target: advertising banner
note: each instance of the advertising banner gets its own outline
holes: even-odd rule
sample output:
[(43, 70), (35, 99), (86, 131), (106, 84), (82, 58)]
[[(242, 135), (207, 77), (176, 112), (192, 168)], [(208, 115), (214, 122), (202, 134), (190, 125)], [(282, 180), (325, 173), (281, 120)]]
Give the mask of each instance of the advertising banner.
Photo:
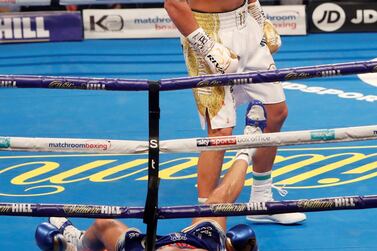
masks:
[[(84, 32), (85, 39), (140, 38), (158, 38), (179, 37), (179, 33), (175, 26), (168, 15), (165, 9), (161, 8), (151, 8), (147, 9), (104, 9), (100, 10), (92, 9), (87, 9), (83, 11)], [(306, 34), (306, 26), (305, 5), (295, 5), (293, 6), (273, 6), (265, 7), (266, 16), (274, 23), (281, 35), (301, 35)]]
[(0, 43), (34, 42), (59, 41), (75, 41), (83, 39), (83, 31), (81, 14), (78, 12), (21, 12), (19, 13), (8, 13), (0, 15)]
[(358, 3), (336, 2), (324, 2), (320, 3), (311, 3), (308, 8), (308, 15), (310, 32), (373, 32), (377, 31), (377, 3)]
[(279, 34), (284, 35), (304, 35), (307, 33), (305, 5), (291, 5), (285, 6), (263, 6), (264, 11), (267, 17), (274, 25), (278, 29)]
[(84, 35), (86, 39), (111, 38), (141, 38), (172, 37), (178, 37), (179, 33), (175, 26), (169, 17), (166, 11), (162, 7), (157, 9), (116, 9), (102, 10), (88, 9), (83, 11), (84, 31)]

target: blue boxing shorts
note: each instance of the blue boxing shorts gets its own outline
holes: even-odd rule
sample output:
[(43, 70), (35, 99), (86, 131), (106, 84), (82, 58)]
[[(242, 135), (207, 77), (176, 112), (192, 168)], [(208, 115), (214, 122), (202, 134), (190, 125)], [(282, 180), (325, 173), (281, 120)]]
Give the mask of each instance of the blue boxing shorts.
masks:
[[(165, 246), (172, 246), (189, 249), (195, 249), (199, 248), (211, 251), (226, 251), (225, 242), (225, 233), (217, 223), (213, 221), (202, 221), (186, 228), (181, 231), (162, 236), (157, 236), (156, 249)], [(131, 228), (118, 240), (115, 251), (144, 251), (145, 249), (146, 235), (141, 233), (140, 231), (134, 228)]]

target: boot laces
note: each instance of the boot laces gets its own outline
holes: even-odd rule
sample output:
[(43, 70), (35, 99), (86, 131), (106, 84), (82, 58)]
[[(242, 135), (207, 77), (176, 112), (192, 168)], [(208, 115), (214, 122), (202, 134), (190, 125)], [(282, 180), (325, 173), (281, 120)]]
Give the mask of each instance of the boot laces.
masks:
[(278, 186), (272, 184), (272, 188), (276, 189), (280, 195), (280, 196), (285, 197), (288, 193), (288, 192), (285, 188), (284, 190), (285, 186), (284, 184), (282, 187), (278, 187)]
[(261, 134), (262, 132), (260, 128), (256, 126), (245, 126), (244, 131), (244, 135), (250, 135), (257, 134)]

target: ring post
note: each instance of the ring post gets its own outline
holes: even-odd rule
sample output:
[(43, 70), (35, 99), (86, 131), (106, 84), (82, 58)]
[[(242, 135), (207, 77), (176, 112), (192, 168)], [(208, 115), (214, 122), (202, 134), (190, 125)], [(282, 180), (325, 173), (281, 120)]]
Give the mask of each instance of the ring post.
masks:
[(159, 120), (160, 116), (159, 101), (159, 95), (160, 83), (157, 81), (150, 81), (149, 84), (149, 148), (148, 175), (148, 189), (143, 219), (147, 226), (147, 236), (146, 251), (154, 251), (155, 247), (157, 227), (158, 213), (158, 200), (159, 178), (158, 176), (159, 172)]

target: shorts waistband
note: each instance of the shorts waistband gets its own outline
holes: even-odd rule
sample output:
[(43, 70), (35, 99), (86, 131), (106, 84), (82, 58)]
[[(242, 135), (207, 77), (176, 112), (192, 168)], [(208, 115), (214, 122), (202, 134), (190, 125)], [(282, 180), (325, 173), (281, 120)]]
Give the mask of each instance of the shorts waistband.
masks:
[(233, 27), (242, 28), (246, 25), (246, 15), (248, 15), (248, 5), (246, 0), (243, 5), (236, 9), (232, 11), (225, 12), (219, 13), (205, 13), (196, 11), (192, 11), (195, 18), (198, 22), (200, 26), (203, 23), (207, 24), (218, 23), (221, 27), (222, 28), (235, 28)]

